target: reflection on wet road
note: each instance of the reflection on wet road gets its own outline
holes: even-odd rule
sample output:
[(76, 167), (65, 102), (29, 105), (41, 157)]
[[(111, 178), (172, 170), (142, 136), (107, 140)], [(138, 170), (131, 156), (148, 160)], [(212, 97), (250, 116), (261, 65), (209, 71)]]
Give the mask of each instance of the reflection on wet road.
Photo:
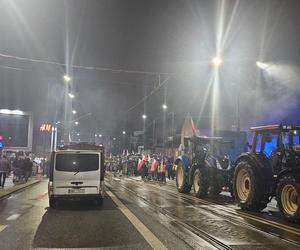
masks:
[[(177, 193), (176, 188), (170, 185), (159, 185), (156, 183), (148, 182), (134, 181), (128, 178), (122, 179), (115, 181), (111, 178), (110, 182), (113, 190), (123, 189), (123, 192), (130, 192), (135, 195), (136, 200), (140, 199), (146, 202), (149, 206), (163, 214), (167, 215), (184, 227), (200, 237), (209, 241), (214, 240), (218, 243), (210, 242), (218, 248), (222, 248), (220, 242), (230, 248), (237, 249), (248, 249), (252, 248), (267, 249), (300, 249), (300, 231), (298, 227), (287, 223), (278, 218), (273, 218), (269, 216), (256, 214), (251, 214), (240, 210), (231, 202), (229, 198), (224, 197), (204, 200), (194, 197), (193, 194), (187, 195)], [(207, 235), (215, 239), (207, 239)]]
[(192, 193), (188, 195), (178, 193), (174, 185), (161, 185), (154, 183), (138, 181), (128, 178), (114, 178), (108, 174), (106, 179), (107, 193), (102, 206), (98, 206), (91, 202), (77, 202), (73, 201), (60, 203), (57, 209), (48, 208), (47, 181), (43, 181), (36, 185), (0, 200), (0, 249), (6, 250), (17, 249), (110, 249), (207, 249), (300, 249), (300, 231), (299, 226), (284, 222), (280, 217), (276, 216), (276, 206), (270, 209), (275, 211), (271, 216), (268, 209), (262, 214), (247, 213), (238, 209), (228, 197), (222, 195), (218, 198), (198, 199)]

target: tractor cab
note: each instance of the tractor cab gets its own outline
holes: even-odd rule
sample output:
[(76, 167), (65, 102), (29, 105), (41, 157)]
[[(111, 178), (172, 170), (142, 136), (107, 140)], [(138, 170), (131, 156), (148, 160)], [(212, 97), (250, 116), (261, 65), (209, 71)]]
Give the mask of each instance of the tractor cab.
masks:
[(189, 156), (190, 159), (192, 159), (192, 164), (195, 165), (204, 164), (205, 161), (211, 165), (216, 167), (220, 169), (226, 169), (230, 166), (229, 162), (229, 158), (224, 153), (223, 147), (226, 142), (224, 142), (222, 137), (213, 137), (199, 136), (195, 136), (190, 138), (185, 138), (184, 143), (185, 154)]
[(279, 173), (282, 169), (287, 168), (293, 168), (300, 167), (300, 126), (273, 125), (271, 126), (264, 126), (251, 128), (254, 137), (253, 140), (252, 153), (254, 154), (267, 165), (269, 165), (272, 169), (274, 174)]

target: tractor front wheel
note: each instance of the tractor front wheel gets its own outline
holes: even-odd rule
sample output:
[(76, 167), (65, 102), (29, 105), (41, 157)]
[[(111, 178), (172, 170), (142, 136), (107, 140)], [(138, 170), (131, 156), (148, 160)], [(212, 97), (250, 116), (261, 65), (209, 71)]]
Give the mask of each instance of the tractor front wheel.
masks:
[(205, 169), (196, 169), (193, 176), (193, 188), (196, 195), (196, 197), (200, 198), (203, 197), (207, 196), (208, 190), (208, 182), (207, 175), (205, 171)]
[(176, 171), (176, 184), (178, 192), (183, 193), (189, 193), (191, 189), (191, 185), (188, 184), (188, 180), (186, 172), (181, 161), (180, 160), (177, 164)]
[(266, 207), (268, 202), (268, 198), (266, 192), (266, 188), (258, 173), (254, 167), (249, 163), (245, 161), (240, 161), (235, 169), (234, 178), (234, 196), (240, 207), (245, 210), (254, 211), (258, 212), (262, 210)]
[(278, 207), (281, 212), (287, 220), (294, 222), (296, 222), (300, 220), (300, 186), (299, 179), (295, 178), (295, 176), (291, 175), (284, 175), (280, 180), (277, 187), (277, 192), (276, 198), (278, 203)]

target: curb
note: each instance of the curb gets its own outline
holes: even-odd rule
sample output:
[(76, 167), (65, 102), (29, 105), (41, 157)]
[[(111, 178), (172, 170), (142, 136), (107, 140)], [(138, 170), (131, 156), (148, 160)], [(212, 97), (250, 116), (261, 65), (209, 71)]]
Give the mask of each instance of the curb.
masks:
[(24, 189), (31, 186), (36, 184), (42, 181), (42, 179), (38, 179), (40, 180), (33, 180), (33, 181), (29, 183), (21, 184), (15, 186), (7, 190), (1, 191), (0, 195), (0, 199), (2, 199), (10, 195), (11, 195), (11, 194)]

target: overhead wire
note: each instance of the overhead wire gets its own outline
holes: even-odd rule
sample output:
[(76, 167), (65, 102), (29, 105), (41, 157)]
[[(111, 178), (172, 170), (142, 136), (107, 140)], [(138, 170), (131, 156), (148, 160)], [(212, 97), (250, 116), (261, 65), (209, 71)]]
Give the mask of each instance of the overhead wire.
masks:
[(0, 57), (4, 58), (9, 59), (27, 62), (36, 63), (41, 63), (53, 65), (58, 66), (62, 66), (66, 67), (67, 66), (71, 68), (87, 70), (108, 71), (112, 73), (123, 73), (134, 74), (155, 75), (159, 75), (157, 74), (164, 75), (170, 75), (171, 73), (164, 72), (160, 72), (142, 71), (136, 70), (118, 69), (106, 67), (102, 67), (88, 66), (77, 65), (73, 64), (69, 65), (62, 63), (51, 61), (46, 60), (29, 58), (25, 57), (15, 56), (2, 53), (0, 53)]

